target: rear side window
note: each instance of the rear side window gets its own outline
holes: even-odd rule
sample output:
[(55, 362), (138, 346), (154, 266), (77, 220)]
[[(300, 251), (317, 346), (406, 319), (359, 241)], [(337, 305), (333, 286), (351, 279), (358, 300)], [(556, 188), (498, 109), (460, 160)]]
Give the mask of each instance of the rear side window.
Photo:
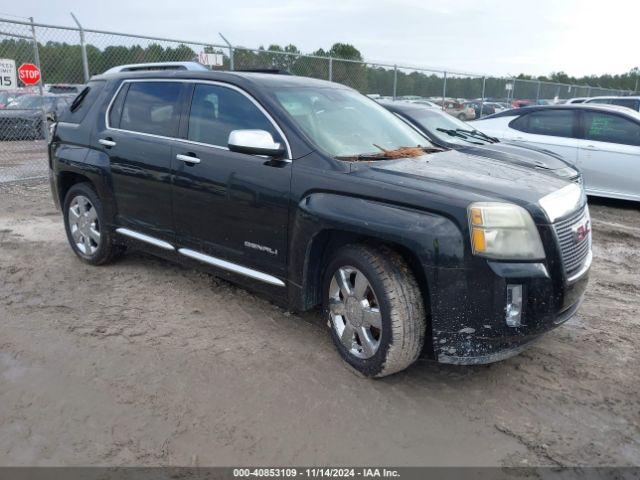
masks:
[(162, 82), (131, 82), (123, 103), (119, 125), (120, 129), (163, 136), (176, 136), (179, 119), (179, 103), (182, 84), (177, 82)]
[(96, 80), (94, 81), (90, 81), (84, 88), (73, 100), (68, 108), (65, 108), (65, 104), (61, 102), (60, 121), (71, 123), (81, 123), (84, 118), (104, 87), (106, 82), (102, 80)]
[(595, 141), (640, 146), (640, 125), (632, 121), (616, 115), (598, 112), (584, 112), (585, 139)]
[(569, 138), (574, 137), (574, 131), (575, 117), (573, 112), (569, 110), (544, 110), (530, 113), (516, 119), (510, 123), (510, 127), (524, 132), (534, 134)]
[(640, 100), (634, 99), (630, 99), (621, 98), (617, 99), (613, 99), (611, 100), (611, 104), (616, 105), (627, 107), (632, 109), (638, 111), (640, 110)]
[(270, 132), (276, 141), (281, 140), (272, 124), (258, 108), (244, 95), (232, 89), (215, 85), (197, 84), (194, 90), (189, 116), (188, 133), (188, 139), (194, 141), (217, 146), (227, 146), (229, 134), (234, 130), (243, 129), (258, 129)]

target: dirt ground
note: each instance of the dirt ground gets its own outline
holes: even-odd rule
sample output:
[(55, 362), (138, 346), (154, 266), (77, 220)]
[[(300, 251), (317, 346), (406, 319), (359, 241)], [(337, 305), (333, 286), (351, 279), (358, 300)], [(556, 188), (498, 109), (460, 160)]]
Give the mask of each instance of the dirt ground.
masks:
[(640, 210), (633, 204), (602, 202), (592, 204), (595, 258), (587, 297), (577, 317), (550, 333), (522, 355), (490, 366), (460, 367), (420, 361), (405, 372), (376, 381), (360, 378), (344, 367), (318, 314), (292, 315), (221, 280), (134, 252), (112, 266), (94, 268), (80, 263), (67, 246), (62, 224), (45, 185), (0, 187), (0, 465), (275, 465), (302, 464), (383, 465), (640, 465), (640, 273)]

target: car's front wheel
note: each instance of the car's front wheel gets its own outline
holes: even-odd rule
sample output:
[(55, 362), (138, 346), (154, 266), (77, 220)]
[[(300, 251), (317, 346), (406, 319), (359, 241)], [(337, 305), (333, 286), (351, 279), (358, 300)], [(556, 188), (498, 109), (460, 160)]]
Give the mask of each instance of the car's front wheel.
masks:
[(66, 195), (63, 210), (66, 231), (68, 240), (73, 251), (81, 260), (93, 265), (101, 265), (112, 261), (124, 248), (114, 244), (111, 229), (107, 226), (100, 198), (89, 183), (79, 183), (71, 187)]
[(324, 312), (327, 317), (333, 341), (344, 360), (363, 375), (373, 377), (382, 377), (405, 369), (417, 359), (423, 347), (425, 332), (425, 313), (422, 295), (415, 278), (400, 255), (386, 248), (380, 249), (365, 245), (350, 245), (340, 249), (329, 262), (324, 277)]

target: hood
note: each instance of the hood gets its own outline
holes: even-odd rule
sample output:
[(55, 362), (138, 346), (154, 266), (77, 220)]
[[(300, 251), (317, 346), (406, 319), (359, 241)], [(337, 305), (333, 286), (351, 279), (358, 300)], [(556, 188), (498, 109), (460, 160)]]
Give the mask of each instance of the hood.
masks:
[[(531, 167), (543, 172), (555, 174), (563, 178), (570, 179), (576, 176), (577, 170), (557, 155), (552, 152), (533, 147), (526, 147), (509, 143), (498, 143), (482, 145), (473, 145), (458, 147), (459, 151), (472, 155), (485, 157), (526, 167)], [(576, 173), (572, 175), (566, 170), (568, 167), (573, 169)]]
[(42, 110), (38, 109), (5, 109), (0, 109), (0, 120), (4, 118), (34, 118), (42, 116)]
[[(427, 191), (437, 195), (465, 201), (507, 201), (524, 206), (535, 203), (542, 197), (567, 185), (569, 181), (537, 171), (529, 166), (492, 158), (485, 155), (473, 155), (456, 149), (413, 158), (379, 161), (354, 164), (352, 170), (354, 174), (390, 184)], [(359, 168), (363, 164), (370, 168)]]

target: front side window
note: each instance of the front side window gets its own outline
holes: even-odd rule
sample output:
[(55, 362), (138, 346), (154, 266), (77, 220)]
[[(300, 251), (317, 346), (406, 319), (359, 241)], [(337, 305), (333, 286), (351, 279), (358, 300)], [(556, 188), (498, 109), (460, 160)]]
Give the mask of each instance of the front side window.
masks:
[(428, 140), (379, 104), (365, 96), (351, 90), (327, 87), (296, 87), (274, 90), (274, 96), (293, 121), (318, 147), (334, 157), (344, 157), (380, 153), (381, 149), (394, 150), (403, 147), (431, 146)]
[(573, 111), (569, 110), (544, 110), (530, 113), (520, 117), (510, 123), (511, 128), (533, 134), (571, 138), (573, 137), (575, 118)]
[(195, 86), (189, 115), (188, 138), (190, 140), (217, 146), (227, 146), (229, 135), (233, 130), (254, 129), (268, 131), (273, 137), (275, 141), (281, 141), (280, 137), (272, 124), (251, 100), (244, 95), (237, 91), (223, 86), (199, 84)]
[(125, 97), (119, 127), (120, 129), (163, 136), (176, 136), (179, 117), (179, 98), (182, 85), (177, 82), (132, 82)]
[(640, 146), (640, 125), (632, 121), (616, 115), (598, 112), (584, 112), (585, 139), (595, 141)]

